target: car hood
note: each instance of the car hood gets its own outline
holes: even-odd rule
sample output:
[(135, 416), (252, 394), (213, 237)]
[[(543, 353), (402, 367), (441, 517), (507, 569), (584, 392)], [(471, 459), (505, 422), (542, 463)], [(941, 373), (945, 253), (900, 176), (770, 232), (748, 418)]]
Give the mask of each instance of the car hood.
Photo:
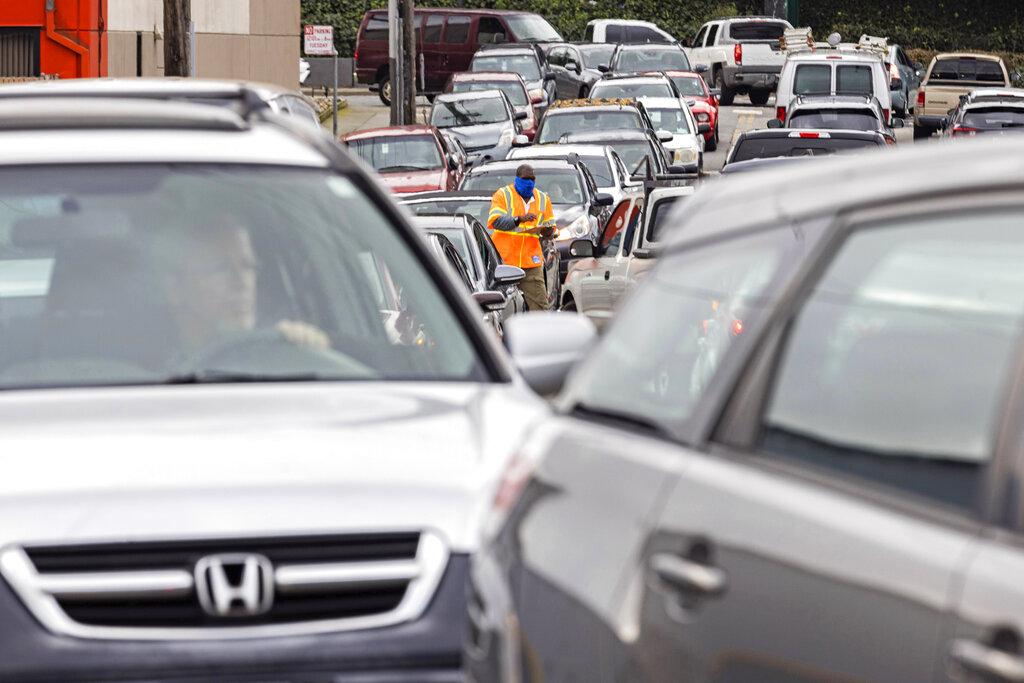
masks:
[(422, 171), (407, 171), (379, 174), (380, 178), (389, 189), (396, 193), (407, 193), (445, 189), (445, 169), (434, 169)]
[(496, 123), (454, 127), (445, 129), (459, 138), (463, 145), (469, 151), (477, 149), (496, 146), (503, 131), (510, 127), (509, 122), (500, 122)]
[(12, 543), (242, 536), (329, 532), (434, 529), (447, 539), (453, 552), (472, 552), (503, 470), (522, 436), (548, 411), (545, 403), (518, 384), (433, 383), (332, 383), (328, 384), (222, 385), (79, 390), (12, 391), (0, 395), (0, 449), (10, 457), (0, 487), (0, 546)]

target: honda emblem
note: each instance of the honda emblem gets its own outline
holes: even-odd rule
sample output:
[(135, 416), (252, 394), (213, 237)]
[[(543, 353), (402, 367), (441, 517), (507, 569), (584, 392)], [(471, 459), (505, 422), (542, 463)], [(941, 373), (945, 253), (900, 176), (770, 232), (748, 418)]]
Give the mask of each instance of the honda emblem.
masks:
[(196, 590), (201, 607), (207, 614), (220, 617), (255, 616), (267, 612), (273, 603), (274, 569), (268, 558), (258, 554), (220, 554), (203, 557), (196, 563), (194, 574)]

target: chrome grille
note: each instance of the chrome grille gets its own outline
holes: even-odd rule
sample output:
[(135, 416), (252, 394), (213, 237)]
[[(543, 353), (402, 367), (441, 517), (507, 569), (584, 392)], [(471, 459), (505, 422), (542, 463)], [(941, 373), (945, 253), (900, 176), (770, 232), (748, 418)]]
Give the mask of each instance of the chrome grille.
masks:
[[(87, 544), (74, 546), (30, 545), (7, 548), (0, 555), (0, 570), (38, 619), (52, 631), (81, 637), (127, 639), (166, 639), (263, 637), (276, 634), (301, 634), (377, 627), (414, 619), (422, 613), (437, 587), (448, 560), (447, 548), (436, 533), (417, 532), (304, 536), (268, 538)], [(273, 598), (269, 608), (246, 613), (211, 612), (202, 579), (195, 567), (206, 557), (261, 557), (260, 571)], [(230, 588), (244, 583), (241, 565), (222, 570)]]

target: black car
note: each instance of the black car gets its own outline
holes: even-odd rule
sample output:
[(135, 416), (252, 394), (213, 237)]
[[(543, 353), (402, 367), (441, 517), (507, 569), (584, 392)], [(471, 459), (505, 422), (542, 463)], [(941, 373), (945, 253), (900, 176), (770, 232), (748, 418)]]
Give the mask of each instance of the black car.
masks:
[(624, 73), (658, 71), (693, 71), (689, 59), (682, 47), (677, 44), (655, 44), (621, 44), (616, 47), (608, 63), (598, 68), (603, 72)]
[(586, 98), (592, 84), (601, 77), (600, 65), (609, 63), (615, 45), (608, 43), (556, 43), (549, 47), (546, 56), (549, 70), (555, 77), (555, 94), (557, 99)]
[(1024, 497), (1019, 494), (1024, 475), (1024, 343), (1024, 137), (1009, 136), (872, 157), (837, 158), (709, 185), (669, 217), (667, 244), (651, 270), (554, 402), (558, 415), (534, 425), (505, 476), (484, 550), (473, 559), (466, 655), (474, 680), (783, 681), (1012, 681), (1024, 667)]
[(889, 148), (886, 138), (881, 132), (873, 131), (833, 130), (769, 129), (760, 129), (743, 132), (739, 135), (727, 154), (723, 172), (732, 164), (758, 159), (781, 157), (818, 156), (863, 151), (875, 148)]

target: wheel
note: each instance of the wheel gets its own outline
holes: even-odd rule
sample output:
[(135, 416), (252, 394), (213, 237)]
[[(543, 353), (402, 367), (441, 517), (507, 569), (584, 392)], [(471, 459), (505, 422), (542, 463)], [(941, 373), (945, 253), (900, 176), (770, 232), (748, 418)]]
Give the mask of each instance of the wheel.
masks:
[(386, 75), (378, 82), (379, 87), (378, 92), (379, 97), (383, 104), (387, 106), (391, 106), (391, 81), (390, 76)]
[(712, 135), (708, 140), (707, 138), (705, 146), (706, 151), (712, 152), (717, 150), (719, 139), (719, 131), (717, 121)]
[(720, 91), (719, 100), (721, 105), (732, 105), (734, 100), (735, 92), (726, 86), (723, 73), (720, 69), (715, 73), (714, 82), (714, 87)]
[(562, 303), (561, 309), (562, 311), (571, 312), (577, 312), (576, 304), (572, 297), (568, 297), (566, 301)]
[(749, 97), (752, 103), (757, 106), (762, 106), (766, 104), (770, 95), (770, 91), (758, 90), (753, 90), (749, 92)]
[(429, 103), (433, 104), (435, 100), (436, 96), (437, 95), (431, 94), (429, 94), (425, 96)]
[(932, 134), (931, 130), (925, 127), (917, 125), (914, 125), (913, 130), (913, 136), (915, 140), (920, 139), (928, 138)]

